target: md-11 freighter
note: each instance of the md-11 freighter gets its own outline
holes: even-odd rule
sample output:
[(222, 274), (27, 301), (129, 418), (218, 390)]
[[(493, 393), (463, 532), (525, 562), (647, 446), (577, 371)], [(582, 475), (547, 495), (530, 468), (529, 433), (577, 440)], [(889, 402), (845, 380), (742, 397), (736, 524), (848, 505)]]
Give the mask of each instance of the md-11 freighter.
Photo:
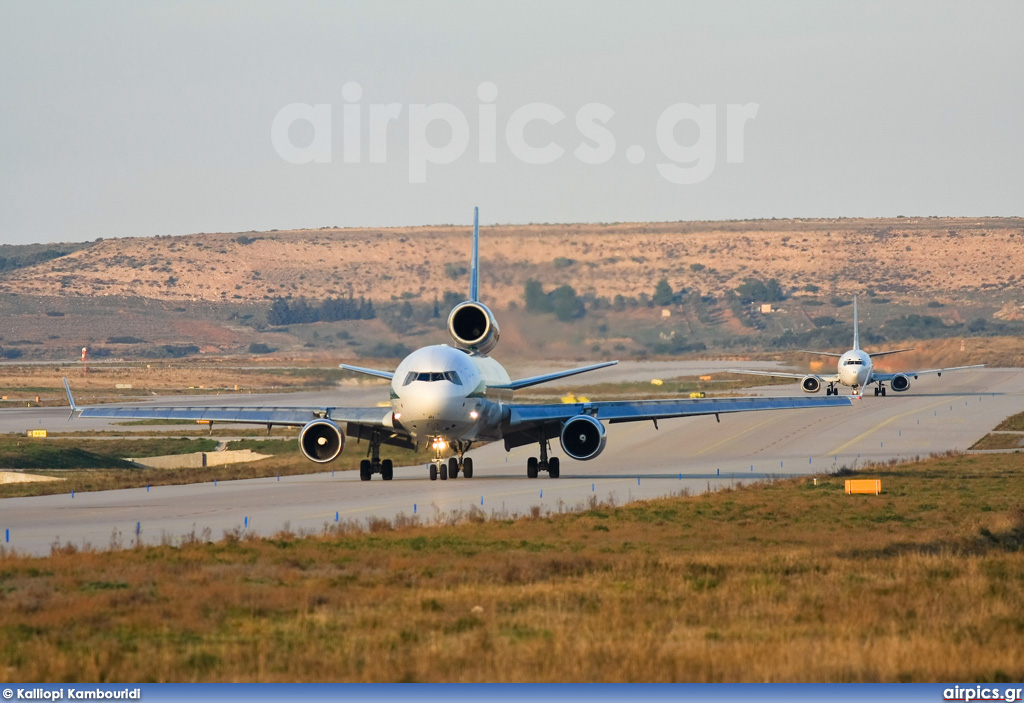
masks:
[[(368, 458), (361, 461), (360, 476), (365, 482), (378, 472), (385, 481), (393, 478), (393, 461), (378, 456), (382, 444), (414, 449), (427, 444), (435, 450), (435, 459), (428, 467), (430, 480), (474, 476), (472, 458), (464, 455), (472, 446), (503, 440), (506, 451), (523, 445), (538, 444), (538, 455), (528, 458), (525, 471), (530, 479), (545, 471), (552, 479), (560, 475), (560, 458), (550, 454), (550, 440), (557, 437), (565, 456), (585, 462), (600, 455), (606, 444), (606, 424), (658, 420), (698, 415), (716, 415), (743, 411), (824, 408), (851, 405), (848, 398), (831, 397), (721, 398), (635, 400), (542, 404), (515, 403), (514, 391), (608, 366), (615, 360), (513, 381), (500, 363), (488, 355), (499, 341), (499, 328), (494, 316), (478, 297), (479, 231), (477, 211), (474, 220), (469, 299), (453, 307), (446, 323), (454, 345), (431, 345), (410, 353), (393, 372), (341, 364), (342, 369), (391, 380), (390, 407), (180, 407), (157, 405), (116, 406), (112, 405), (77, 406), (64, 379), (72, 411), (93, 418), (191, 420), (215, 423), (237, 423), (299, 427), (299, 447), (306, 458), (317, 463), (329, 463), (341, 454), (347, 437), (368, 441)], [(643, 465), (643, 457), (635, 457), (636, 468)]]

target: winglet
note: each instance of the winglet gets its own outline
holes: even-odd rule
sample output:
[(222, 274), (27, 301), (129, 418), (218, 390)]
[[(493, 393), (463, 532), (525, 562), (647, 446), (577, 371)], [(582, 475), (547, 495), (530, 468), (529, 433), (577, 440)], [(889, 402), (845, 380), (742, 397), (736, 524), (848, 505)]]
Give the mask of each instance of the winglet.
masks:
[(479, 207), (474, 207), (474, 219), (473, 238), (472, 253), (470, 275), (470, 289), (469, 300), (473, 302), (478, 302), (478, 278), (479, 228), (478, 215)]
[(67, 397), (71, 410), (68, 419), (69, 422), (73, 417), (75, 412), (79, 411), (81, 409), (75, 403), (69, 384), (68, 379), (64, 376), (63, 381)]
[(854, 304), (854, 331), (853, 350), (860, 350), (859, 339), (859, 327), (858, 323), (857, 300), (857, 296), (854, 294), (853, 306)]

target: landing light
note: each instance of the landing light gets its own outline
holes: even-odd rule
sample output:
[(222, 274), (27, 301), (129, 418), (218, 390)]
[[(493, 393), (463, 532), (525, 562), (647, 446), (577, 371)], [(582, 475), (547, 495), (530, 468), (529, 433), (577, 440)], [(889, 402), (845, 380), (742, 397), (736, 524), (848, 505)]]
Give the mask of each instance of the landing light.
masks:
[(392, 414), (395, 420), (399, 420), (401, 418), (401, 414), (400, 412), (396, 412)]
[(471, 419), (475, 420), (479, 417), (479, 413), (475, 410), (472, 410), (469, 415)]
[(437, 451), (444, 451), (448, 446), (446, 441), (442, 438), (435, 438), (432, 444), (432, 448)]

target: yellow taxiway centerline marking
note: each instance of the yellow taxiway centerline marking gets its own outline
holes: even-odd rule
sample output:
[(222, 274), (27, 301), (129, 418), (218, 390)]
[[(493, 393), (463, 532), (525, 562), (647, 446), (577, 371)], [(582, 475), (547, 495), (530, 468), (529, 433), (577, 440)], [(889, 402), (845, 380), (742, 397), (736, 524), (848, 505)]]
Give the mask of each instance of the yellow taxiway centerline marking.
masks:
[(889, 418), (879, 423), (873, 427), (838, 447), (820, 456), (825, 457), (831, 455), (836, 455), (852, 445), (894, 421), (947, 403), (948, 399), (943, 399), (932, 404), (903, 413)]
[(733, 434), (689, 456), (695, 457), (703, 455), (718, 448), (723, 445), (753, 431), (758, 429), (776, 419), (769, 416), (763, 421), (735, 434)]

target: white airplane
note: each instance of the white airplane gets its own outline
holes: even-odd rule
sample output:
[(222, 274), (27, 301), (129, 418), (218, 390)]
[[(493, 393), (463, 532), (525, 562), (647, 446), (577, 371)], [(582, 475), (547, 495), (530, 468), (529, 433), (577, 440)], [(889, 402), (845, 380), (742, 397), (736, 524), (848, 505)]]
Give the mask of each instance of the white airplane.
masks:
[(837, 373), (833, 375), (801, 374), (732, 369), (726, 371), (731, 373), (800, 379), (802, 389), (808, 393), (817, 393), (823, 384), (827, 384), (826, 395), (838, 395), (839, 391), (837, 384), (853, 387), (853, 395), (860, 396), (867, 386), (875, 383), (874, 396), (886, 396), (885, 383), (889, 383), (894, 392), (903, 392), (909, 389), (911, 376), (916, 380), (920, 375), (933, 374), (940, 376), (945, 372), (984, 367), (985, 364), (892, 373), (875, 372), (872, 359), (876, 357), (910, 351), (910, 348), (869, 353), (860, 349), (857, 307), (857, 297), (854, 295), (854, 334), (853, 349), (841, 354), (821, 351), (799, 350), (804, 353), (817, 354), (838, 358)]
[[(547, 404), (514, 403), (513, 395), (516, 390), (609, 366), (613, 361), (515, 380), (488, 354), (498, 342), (499, 329), (493, 314), (478, 298), (479, 227), (477, 209), (474, 220), (469, 299), (453, 307), (446, 324), (455, 346), (433, 345), (411, 352), (393, 372), (341, 364), (342, 369), (391, 380), (391, 407), (258, 407), (76, 406), (65, 378), (65, 386), (72, 412), (91, 418), (180, 419), (226, 423), (292, 426), (300, 428), (299, 447), (306, 458), (317, 463), (329, 463), (342, 453), (346, 437), (368, 441), (368, 458), (361, 461), (360, 478), (365, 482), (378, 472), (385, 481), (393, 479), (393, 462), (378, 456), (381, 444), (414, 449), (428, 442), (435, 451), (435, 459), (428, 467), (430, 480), (473, 476), (473, 462), (465, 453), (474, 445), (502, 440), (506, 449), (537, 443), (540, 455), (528, 458), (526, 469), (530, 479), (545, 471), (552, 479), (560, 475), (560, 459), (549, 454), (549, 440), (558, 436), (564, 455), (583, 462), (597, 457), (606, 446), (606, 423), (653, 421), (669, 418), (748, 411), (832, 407), (851, 404), (850, 399), (797, 397), (636, 400)], [(455, 453), (445, 462), (446, 453)]]

